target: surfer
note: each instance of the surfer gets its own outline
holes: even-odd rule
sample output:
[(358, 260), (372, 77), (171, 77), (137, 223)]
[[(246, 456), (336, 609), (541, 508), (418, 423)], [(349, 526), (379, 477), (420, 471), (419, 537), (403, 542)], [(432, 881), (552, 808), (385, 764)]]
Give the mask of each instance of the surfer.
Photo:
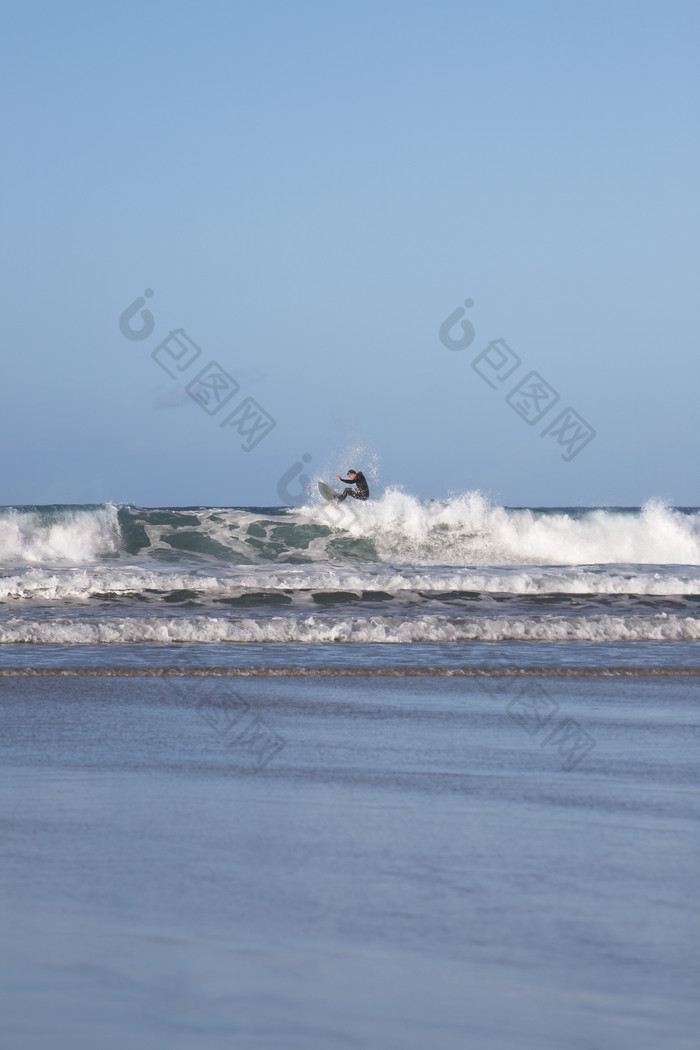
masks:
[[(339, 480), (348, 486), (343, 492), (335, 497), (338, 502), (341, 502), (349, 496), (352, 498), (363, 501), (369, 499), (369, 489), (368, 484), (363, 473), (349, 468), (347, 478), (343, 478), (339, 475), (335, 475)], [(352, 485), (357, 485), (357, 490), (350, 487)]]

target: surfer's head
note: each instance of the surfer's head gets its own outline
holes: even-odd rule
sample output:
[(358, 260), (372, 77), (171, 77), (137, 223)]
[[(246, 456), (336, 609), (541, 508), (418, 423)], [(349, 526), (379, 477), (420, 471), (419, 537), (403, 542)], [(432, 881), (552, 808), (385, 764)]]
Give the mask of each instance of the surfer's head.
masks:
[(348, 477), (354, 476), (358, 473), (353, 469), (348, 469), (347, 473)]

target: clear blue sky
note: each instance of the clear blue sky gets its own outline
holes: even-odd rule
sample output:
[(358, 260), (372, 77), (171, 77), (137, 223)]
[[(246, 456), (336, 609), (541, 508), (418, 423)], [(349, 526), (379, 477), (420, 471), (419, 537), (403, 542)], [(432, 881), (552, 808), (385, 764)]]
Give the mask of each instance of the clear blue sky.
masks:
[[(311, 472), (328, 475), (375, 460), (379, 486), (398, 484), (424, 498), (477, 488), (508, 505), (637, 504), (655, 495), (680, 505), (698, 504), (700, 358), (699, 231), (700, 6), (695, 2), (345, 2), (36, 3), (7, 0), (0, 24), (4, 162), (2, 166), (2, 503), (127, 501), (140, 504), (275, 504), (278, 477), (306, 452)], [(177, 327), (235, 378), (241, 389), (224, 410), (211, 417), (182, 389), (197, 369), (171, 380), (150, 354)], [(506, 402), (506, 394), (533, 370), (561, 397), (539, 424), (531, 425)], [(254, 398), (277, 423), (250, 453), (220, 420), (245, 397)], [(598, 432), (570, 463), (542, 429), (571, 406)], [(494, 390), (471, 367), (476, 354), (501, 337), (522, 361), (510, 379)], [(148, 287), (155, 326), (150, 339), (128, 341), (119, 330), (119, 315)], [(440, 324), (468, 298), (475, 339), (466, 350), (448, 351), (439, 339)]]

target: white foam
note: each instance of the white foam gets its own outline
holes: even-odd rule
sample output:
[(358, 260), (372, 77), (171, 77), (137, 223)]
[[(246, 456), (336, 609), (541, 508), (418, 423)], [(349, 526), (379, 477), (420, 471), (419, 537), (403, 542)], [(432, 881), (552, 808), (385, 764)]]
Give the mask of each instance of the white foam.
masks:
[[(652, 500), (638, 512), (595, 510), (574, 513), (508, 509), (494, 505), (476, 491), (441, 501), (421, 501), (398, 490), (390, 490), (380, 498), (361, 504), (349, 500), (337, 508), (315, 505), (270, 517), (246, 510), (205, 508), (180, 514), (116, 507), (2, 508), (0, 514), (0, 565), (89, 566), (111, 555), (124, 566), (182, 565), (181, 573), (190, 572), (195, 565), (208, 565), (218, 577), (234, 570), (243, 578), (259, 569), (285, 572), (292, 561), (321, 566), (331, 574), (352, 563), (364, 562), (362, 573), (450, 566), (456, 569), (528, 567), (615, 565), (656, 566), (700, 566), (700, 513), (682, 513)], [(146, 543), (138, 554), (128, 554), (123, 545), (120, 520)]]
[(436, 566), (431, 568), (393, 567), (352, 563), (310, 563), (302, 566), (247, 566), (231, 572), (182, 572), (116, 565), (67, 568), (33, 568), (19, 570), (0, 576), (0, 601), (25, 600), (53, 601), (70, 600), (86, 601), (95, 595), (139, 595), (189, 590), (208, 598), (238, 596), (245, 593), (265, 591), (382, 591), (401, 596), (422, 591), (442, 592), (459, 591), (500, 594), (542, 595), (556, 593), (586, 595), (700, 595), (700, 572), (691, 569), (657, 567), (655, 572), (620, 568), (600, 570), (577, 567), (565, 568), (517, 568), (498, 567), (470, 570)]
[(60, 617), (37, 621), (27, 618), (12, 618), (0, 624), (0, 644), (34, 643), (38, 644), (94, 645), (153, 643), (343, 643), (490, 642), (502, 641), (567, 642), (700, 641), (700, 621), (692, 617), (658, 614), (626, 617), (607, 615), (586, 616), (449, 618), (444, 616), (424, 616), (409, 618), (377, 616), (372, 618), (312, 616), (297, 617), (289, 616), (264, 619), (195, 616), (187, 617), (117, 617), (94, 620)]
[(29, 599), (46, 601), (61, 600), (88, 600), (91, 596), (108, 594), (116, 596), (195, 589), (203, 593), (216, 594), (230, 593), (232, 582), (215, 576), (167, 572), (137, 568), (113, 568), (97, 566), (91, 567), (43, 569), (33, 568), (0, 577), (0, 599)]
[(6, 508), (0, 518), (0, 562), (4, 564), (43, 564), (62, 563), (81, 564), (120, 551), (121, 535), (116, 507), (108, 504), (100, 507), (66, 507), (58, 509), (42, 508), (38, 511), (30, 508)]
[(381, 499), (356, 506), (347, 501), (336, 515), (334, 508), (303, 507), (306, 517), (339, 527), (356, 538), (370, 539), (383, 560), (426, 564), (435, 563), (459, 565), (471, 564), (582, 565), (617, 563), (700, 565), (700, 516), (677, 513), (658, 500), (649, 501), (638, 514), (598, 509), (579, 514), (510, 510), (492, 504), (479, 492), (466, 493), (445, 501), (422, 502), (400, 490), (389, 490)]

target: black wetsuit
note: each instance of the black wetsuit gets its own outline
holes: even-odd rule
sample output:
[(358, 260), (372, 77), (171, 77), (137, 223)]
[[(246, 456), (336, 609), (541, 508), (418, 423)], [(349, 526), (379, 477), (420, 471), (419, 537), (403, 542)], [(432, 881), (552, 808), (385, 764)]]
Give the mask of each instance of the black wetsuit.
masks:
[(358, 500), (367, 500), (369, 497), (369, 491), (368, 484), (362, 472), (358, 472), (353, 479), (339, 479), (348, 486), (353, 485), (357, 485), (357, 490), (347, 487), (341, 494), (336, 497), (339, 503), (349, 496)]

